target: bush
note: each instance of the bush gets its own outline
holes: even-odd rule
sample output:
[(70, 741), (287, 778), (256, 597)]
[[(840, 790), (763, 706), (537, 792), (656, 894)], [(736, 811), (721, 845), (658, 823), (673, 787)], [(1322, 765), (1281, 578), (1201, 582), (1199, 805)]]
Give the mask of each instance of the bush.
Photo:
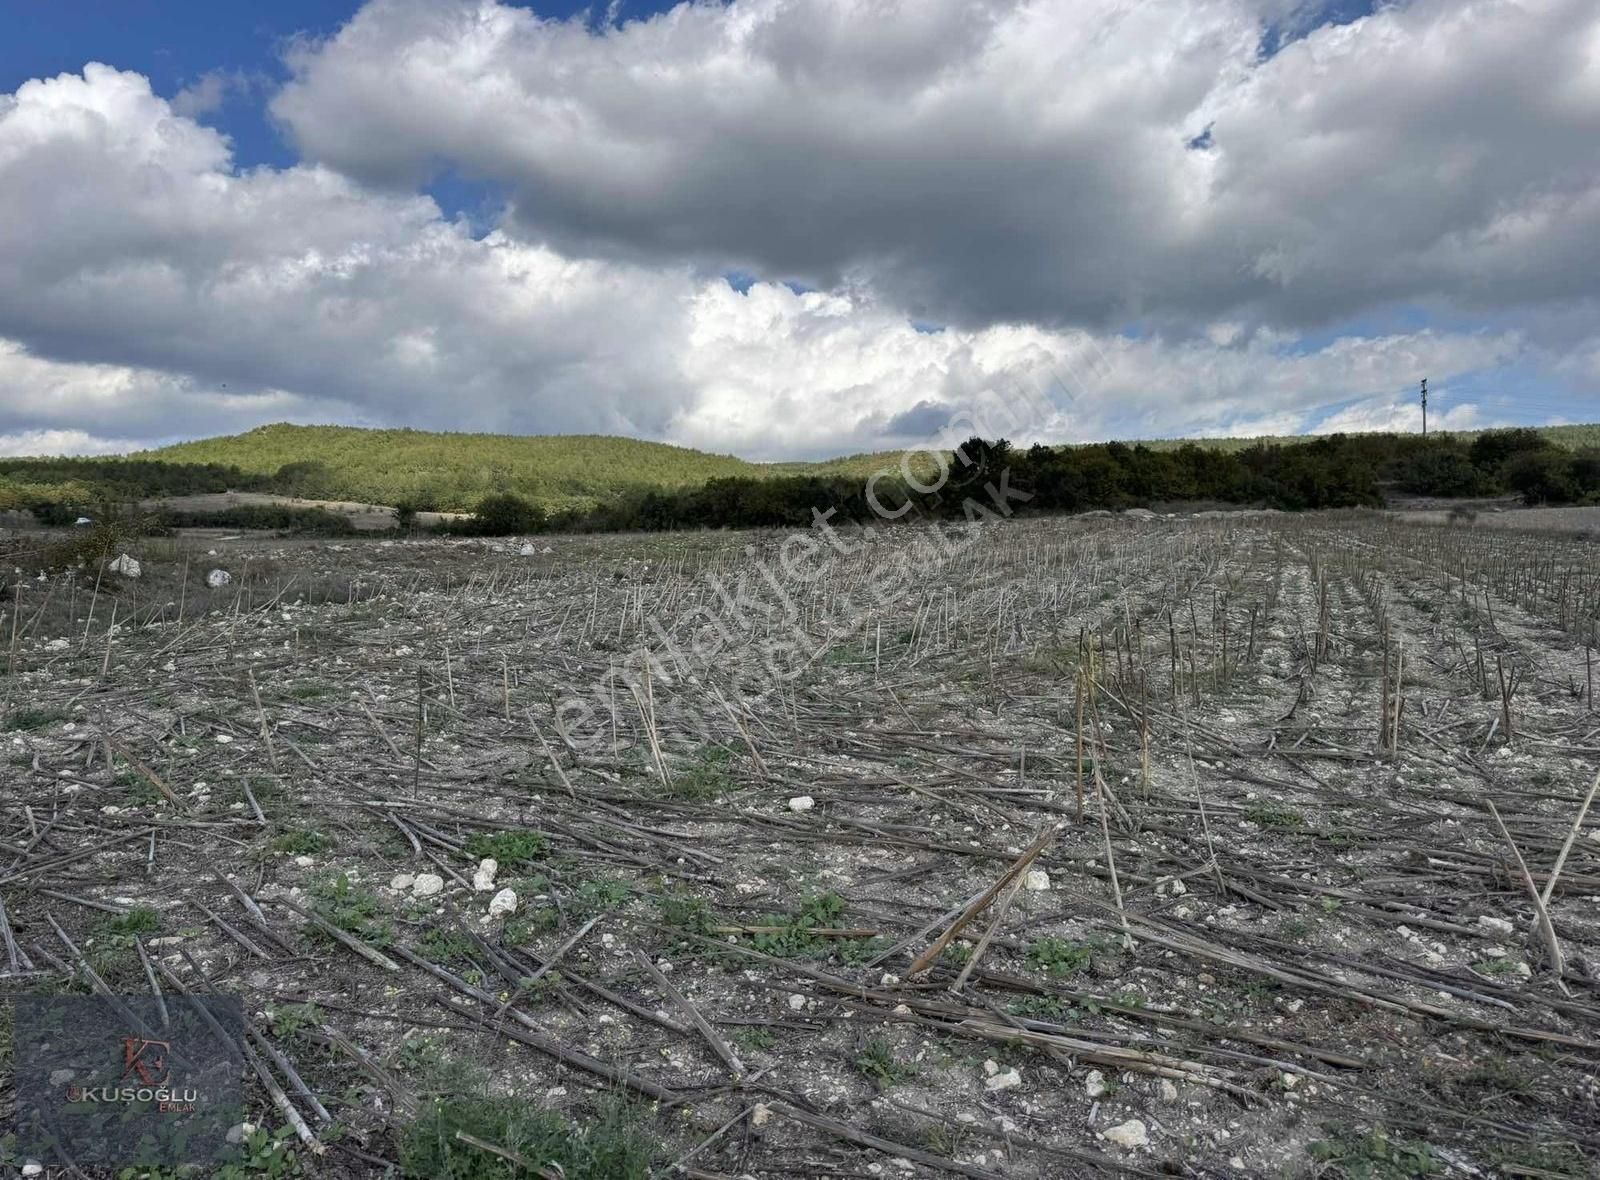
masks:
[[(400, 1159), (403, 1177), (431, 1180), (509, 1180), (534, 1174), (533, 1167), (574, 1180), (645, 1180), (662, 1156), (660, 1145), (641, 1127), (639, 1116), (622, 1102), (613, 1099), (580, 1126), (520, 1099), (475, 1097), (434, 1102), (410, 1125), (401, 1144)], [(526, 1167), (456, 1136), (459, 1131), (524, 1161)]]
[(1504, 480), (1514, 490), (1522, 494), (1525, 503), (1530, 504), (1570, 502), (1578, 497), (1578, 487), (1573, 475), (1573, 460), (1568, 454), (1552, 451), (1526, 451), (1516, 454), (1505, 463)]
[(168, 527), (177, 528), (199, 527), (274, 530), (321, 536), (346, 536), (358, 531), (347, 516), (321, 508), (310, 508), (276, 504), (250, 504), (214, 511), (198, 511), (167, 508), (162, 510), (160, 518)]
[(480, 500), (472, 516), (461, 531), (480, 536), (504, 536), (525, 534), (542, 530), (546, 523), (545, 513), (540, 507), (518, 496), (510, 494), (496, 494)]

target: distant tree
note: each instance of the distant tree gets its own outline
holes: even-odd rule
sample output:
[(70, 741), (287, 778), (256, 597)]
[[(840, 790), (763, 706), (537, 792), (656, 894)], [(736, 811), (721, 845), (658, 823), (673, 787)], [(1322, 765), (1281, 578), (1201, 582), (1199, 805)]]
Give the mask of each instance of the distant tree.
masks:
[(540, 507), (516, 495), (505, 493), (487, 496), (478, 502), (470, 522), (470, 531), (478, 535), (491, 536), (504, 536), (531, 533), (541, 530), (546, 522), (545, 513)]
[(1511, 429), (1487, 431), (1479, 435), (1472, 444), (1470, 451), (1472, 462), (1482, 470), (1492, 475), (1498, 475), (1507, 462), (1515, 455), (1528, 452), (1538, 452), (1553, 449), (1550, 441), (1538, 431), (1530, 428), (1514, 428)]
[(1508, 486), (1520, 493), (1527, 504), (1569, 503), (1579, 497), (1579, 489), (1574, 477), (1572, 457), (1566, 453), (1553, 450), (1531, 450), (1516, 454), (1505, 463), (1504, 478)]

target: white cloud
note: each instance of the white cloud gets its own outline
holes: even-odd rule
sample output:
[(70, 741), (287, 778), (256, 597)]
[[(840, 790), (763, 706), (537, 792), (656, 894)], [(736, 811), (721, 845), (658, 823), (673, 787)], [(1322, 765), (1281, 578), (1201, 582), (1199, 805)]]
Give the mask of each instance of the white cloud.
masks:
[(0, 456), (68, 456), (99, 455), (123, 453), (138, 447), (136, 440), (100, 438), (82, 430), (38, 430), (4, 434), (0, 434)]
[[(1258, 49), (1268, 22), (1306, 8), (1279, 0), (760, 0), (687, 6), (616, 28), (553, 21), (489, 0), (374, 0), (332, 38), (293, 55), (294, 78), (272, 105), (308, 156), (375, 183), (409, 185), (445, 163), (510, 187), (513, 232), (581, 253), (738, 266), (827, 285), (855, 277), (915, 314), (974, 324), (1017, 321), (1115, 324), (1131, 315), (1191, 325), (1225, 315), (1301, 326), (1402, 299), (1477, 308), (1565, 299), (1592, 289), (1600, 248), (1600, 9), (1589, 0), (1411, 0), (1347, 25), (1318, 27), (1263, 61)], [(1208, 149), (1186, 146), (1209, 127)]]
[[(1239, 56), (1255, 28), (1240, 3), (1191, 5), (1176, 29), (1159, 3), (1109, 13), (1107, 26), (1068, 21), (1057, 4), (928, 5), (890, 30), (860, 12), (891, 12), (889, 0), (686, 7), (603, 36), (521, 12), (378, 3), (334, 42), (299, 61), (300, 81), (278, 107), (304, 135), (306, 103), (346, 104), (350, 127), (363, 129), (319, 150), (331, 162), (238, 171), (220, 134), (108, 65), (25, 85), (0, 99), (0, 438), (86, 449), (243, 429), (265, 420), (536, 432), (587, 431), (655, 437), (763, 458), (826, 454), (913, 443), (954, 411), (1023, 394), (1032, 403), (1003, 430), (1017, 442), (1211, 432), (1271, 421), (1275, 431), (1317, 428), (1324, 406), (1357, 402), (1338, 420), (1378, 422), (1421, 375), (1440, 381), (1529, 361), (1580, 373), (1585, 364), (1530, 344), (1529, 325), (1368, 331), (1314, 345), (1223, 296), (1240, 278), (1214, 258), (1168, 280), (1163, 271), (1215, 230), (1217, 174), (1226, 155), (1168, 149), (1164, 138), (1215, 97), (1219, 69), (1242, 94), (1263, 70)], [(392, 181), (415, 170), (429, 135), (456, 129), (485, 170), (514, 147), (531, 167), (566, 169), (546, 201), (484, 236), (444, 217), (429, 197), (359, 176)], [(664, 158), (685, 149), (680, 115), (696, 105), (757, 172), (774, 144), (808, 144), (822, 166), (781, 165), (796, 186), (745, 191), (756, 219), (742, 230), (722, 197)], [(718, 215), (729, 229), (843, 277), (825, 290), (758, 282), (742, 295), (694, 263)], [(1151, 331), (1070, 325), (1094, 299), (1179, 306), (1181, 288), (1227, 271), (1214, 303), (1191, 326), (1153, 316)], [(1072, 144), (1083, 208), (1046, 184), (1018, 222), (1017, 152)], [(1004, 261), (1026, 252), (1080, 253), (1084, 266), (1049, 279), (1064, 284), (1061, 316), (995, 315), (995, 299), (1022, 307), (1044, 290)], [(667, 210), (658, 243), (592, 232), (624, 205), (646, 218), (665, 177), (706, 211)], [(409, 119), (411, 90), (432, 79), (410, 141), (367, 121), (365, 69), (392, 74), (397, 117)], [(942, 331), (916, 331), (917, 300), (946, 288), (967, 259), (973, 301)], [(1043, 76), (1059, 65), (1051, 32), (1067, 38), (1066, 54), (1099, 71), (1100, 89), (1071, 84), (1045, 102)], [(884, 124), (906, 132), (900, 163), (930, 182), (901, 187), (896, 208), (881, 183)], [(1537, 255), (1568, 224), (1547, 191), (1518, 240)], [(588, 230), (563, 220), (563, 190), (575, 199), (609, 176)], [(853, 135), (847, 98), (871, 108), (854, 127), (860, 177), (830, 157)], [(1136, 230), (1103, 200), (1151, 202), (1164, 213)], [(1335, 268), (1282, 238), (1283, 270)], [(996, 203), (993, 217), (941, 206), (954, 184), (963, 196)], [(1344, 51), (1315, 32), (1280, 55)], [(824, 206), (798, 181), (843, 185)], [(997, 133), (984, 125), (997, 101), (1015, 116)], [(930, 140), (927, 107), (956, 125)], [(751, 122), (740, 104), (760, 99), (770, 123)], [(1150, 56), (1151, 38), (1195, 63)], [(988, 153), (984, 182), (961, 151)], [(833, 102), (835, 119), (812, 125), (815, 104)], [(349, 85), (319, 90), (337, 64)], [(545, 75), (560, 75), (560, 100), (544, 92)]]

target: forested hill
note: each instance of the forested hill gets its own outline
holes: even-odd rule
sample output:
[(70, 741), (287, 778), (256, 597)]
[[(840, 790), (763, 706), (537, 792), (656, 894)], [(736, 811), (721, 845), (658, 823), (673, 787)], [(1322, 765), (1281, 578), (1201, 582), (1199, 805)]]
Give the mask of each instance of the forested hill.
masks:
[(275, 490), (321, 499), (345, 499), (386, 504), (412, 503), (424, 508), (466, 508), (489, 491), (509, 491), (546, 504), (606, 499), (634, 487), (674, 488), (700, 485), (713, 478), (760, 475), (761, 466), (735, 457), (635, 439), (589, 435), (519, 436), (275, 424), (237, 435), (190, 441), (131, 457), (180, 464), (216, 464), (254, 476), (273, 477)]
[[(617, 527), (782, 522), (825, 490), (859, 501), (866, 476), (899, 467), (900, 454), (866, 454), (813, 463), (762, 463), (653, 442), (605, 436), (506, 436), (281, 424), (126, 456), (95, 458), (0, 458), (0, 509), (57, 506), (61, 516), (73, 508), (233, 490), (423, 510), (473, 511), (487, 495), (513, 495), (554, 516)], [(1181, 440), (1147, 443), (1077, 444), (1010, 450), (1014, 478), (1038, 491), (1037, 507), (1065, 510), (1196, 499), (1305, 508), (1378, 502), (1385, 490), (1449, 497), (1521, 492), (1530, 502), (1571, 502), (1600, 497), (1600, 427), (1562, 426), (1465, 434), (1358, 434), (1272, 440)], [(923, 453), (916, 465), (925, 477), (934, 457)]]

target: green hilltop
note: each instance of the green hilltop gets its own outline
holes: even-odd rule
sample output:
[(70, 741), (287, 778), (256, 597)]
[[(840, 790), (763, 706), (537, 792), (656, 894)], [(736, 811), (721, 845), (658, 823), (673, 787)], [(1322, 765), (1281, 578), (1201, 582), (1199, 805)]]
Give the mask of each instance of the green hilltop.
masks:
[(272, 424), (240, 434), (186, 442), (132, 455), (130, 459), (234, 467), (250, 475), (273, 476), (289, 465), (308, 465), (293, 476), (299, 491), (308, 497), (388, 504), (407, 503), (443, 509), (468, 509), (490, 491), (511, 491), (552, 508), (588, 506), (632, 489), (678, 489), (725, 477), (766, 478), (795, 474), (866, 475), (899, 457), (860, 455), (814, 463), (759, 463), (668, 444), (600, 435), (529, 436)]
[[(524, 436), (273, 423), (236, 435), (196, 440), (129, 455), (96, 458), (0, 459), (0, 511), (39, 502), (81, 504), (103, 499), (143, 499), (227, 490), (268, 492), (317, 499), (469, 512), (486, 494), (511, 491), (553, 511), (585, 511), (640, 491), (679, 492), (725, 478), (769, 480), (793, 477), (863, 480), (876, 471), (899, 469), (899, 452), (864, 453), (814, 462), (763, 463), (661, 443), (598, 435)], [(1190, 445), (1205, 451), (1237, 455), (1259, 445), (1298, 448), (1317, 436), (1141, 440), (1126, 444), (1168, 454)], [(1570, 452), (1600, 447), (1600, 425), (1563, 425), (1536, 428), (1553, 444)], [(914, 467), (924, 476), (933, 465), (926, 453), (914, 457)], [(1410, 435), (1351, 436), (1400, 444)], [(1448, 436), (1467, 444), (1480, 432), (1451, 432)], [(1089, 444), (1061, 443), (1054, 450), (1073, 450)]]

